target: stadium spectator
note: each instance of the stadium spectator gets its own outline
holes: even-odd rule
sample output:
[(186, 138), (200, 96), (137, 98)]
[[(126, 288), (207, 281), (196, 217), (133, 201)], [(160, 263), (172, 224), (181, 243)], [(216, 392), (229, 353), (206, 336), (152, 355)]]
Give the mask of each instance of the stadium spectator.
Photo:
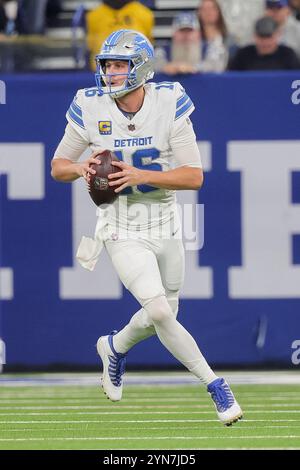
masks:
[(292, 11), (288, 0), (266, 0), (265, 4), (266, 8), (266, 14), (270, 16), (280, 25), (281, 31), (281, 43), (292, 48), (300, 57), (300, 25), (296, 19), (292, 14)]
[(18, 7), (17, 28), (18, 32), (25, 35), (44, 34), (45, 30), (46, 20), (46, 9), (48, 0), (18, 0)]
[(200, 27), (201, 39), (201, 58), (200, 71), (207, 72), (221, 72), (226, 68), (228, 60), (228, 33), (223, 14), (217, 0), (202, 0), (198, 8), (198, 15)]
[(6, 12), (4, 6), (4, 2), (1, 0), (0, 1), (0, 35), (6, 32), (7, 19)]
[(7, 35), (12, 35), (18, 32), (17, 24), (17, 20), (18, 4), (17, 0), (0, 0), (0, 33)]
[(92, 69), (95, 69), (94, 57), (99, 51), (105, 38), (115, 31), (122, 29), (132, 29), (143, 33), (152, 42), (152, 30), (154, 23), (154, 16), (151, 10), (138, 1), (124, 0), (103, 0), (101, 5), (88, 13), (86, 17), (87, 33), (87, 46), (90, 52), (90, 65)]
[(165, 58), (163, 55), (160, 48), (156, 50), (156, 70), (172, 75), (183, 73), (210, 72), (220, 72), (226, 69), (228, 58), (228, 49), (225, 43), (227, 36), (225, 23), (220, 8), (215, 0), (205, 0), (201, 2), (199, 16), (188, 12), (181, 12), (174, 18), (172, 39), (170, 51), (165, 48)]
[(240, 47), (250, 44), (253, 37), (253, 26), (256, 20), (263, 16), (264, 12), (265, 0), (217, 0), (222, 10), (230, 36), (232, 37), (235, 44)]
[(258, 20), (255, 25), (255, 45), (250, 45), (240, 49), (236, 54), (229, 66), (229, 70), (244, 71), (265, 70), (263, 71), (274, 70), (290, 70), (295, 69), (300, 70), (300, 60), (292, 48), (284, 45), (280, 45), (280, 25), (272, 18), (267, 16)]
[(290, 0), (290, 2), (289, 2), (292, 12), (292, 13), (297, 20), (300, 21), (300, 0)]
[(155, 55), (156, 62), (155, 67), (156, 71), (160, 71), (170, 75), (174, 75), (182, 73), (195, 73), (199, 70), (201, 58), (201, 50), (200, 46), (201, 42), (200, 37), (200, 28), (198, 19), (196, 15), (188, 12), (182, 12), (174, 18), (172, 30), (173, 30), (170, 48), (156, 48)]
[(58, 14), (61, 12), (62, 8), (62, 0), (48, 0), (46, 7), (46, 26), (49, 27), (56, 26), (57, 18)]

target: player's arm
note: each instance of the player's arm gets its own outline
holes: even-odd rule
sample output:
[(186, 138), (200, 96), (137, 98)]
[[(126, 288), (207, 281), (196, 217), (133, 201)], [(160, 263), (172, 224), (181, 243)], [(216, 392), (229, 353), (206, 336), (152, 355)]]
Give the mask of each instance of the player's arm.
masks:
[(194, 168), (187, 166), (182, 166), (182, 167), (171, 170), (164, 172), (149, 171), (145, 170), (144, 180), (144, 184), (150, 185), (159, 188), (174, 190), (199, 190), (203, 183), (203, 173), (202, 169), (198, 168)]
[(201, 188), (203, 181), (203, 174), (202, 169), (185, 166), (164, 172), (145, 170), (141, 170), (131, 166), (123, 162), (112, 162), (112, 164), (120, 168), (120, 172), (115, 173), (108, 176), (111, 180), (109, 184), (111, 186), (119, 186), (115, 190), (115, 192), (119, 192), (129, 186), (133, 186), (145, 184), (150, 185), (154, 187), (173, 190), (197, 190)]
[[(175, 162), (177, 168), (165, 172), (137, 169), (123, 162), (113, 162), (114, 165), (119, 167), (121, 171), (113, 174), (109, 176), (111, 186), (115, 186), (121, 183), (123, 184), (114, 191), (119, 192), (128, 186), (147, 184), (159, 188), (174, 190), (196, 190), (200, 189), (203, 183), (203, 174), (200, 154), (192, 124), (190, 120), (185, 117), (171, 137), (170, 144)], [(115, 181), (113, 180), (116, 178), (122, 178)]]
[(79, 133), (68, 124), (66, 128), (65, 133), (55, 152), (54, 157), (51, 162), (51, 174), (54, 179), (61, 182), (70, 182), (74, 181), (80, 177), (84, 177), (88, 182), (89, 175), (96, 172), (89, 166), (93, 163), (97, 163), (100, 164), (99, 160), (95, 159), (95, 156), (100, 152), (98, 151), (94, 152), (86, 161), (78, 162), (78, 160), (81, 155), (86, 149), (88, 147), (88, 143), (81, 137)]

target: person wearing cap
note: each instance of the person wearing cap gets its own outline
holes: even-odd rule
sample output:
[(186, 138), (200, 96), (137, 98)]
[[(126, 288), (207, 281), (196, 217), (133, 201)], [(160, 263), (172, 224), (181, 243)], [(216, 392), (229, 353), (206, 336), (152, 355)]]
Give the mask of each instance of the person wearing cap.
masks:
[(174, 18), (172, 39), (169, 57), (169, 62), (157, 59), (157, 63), (160, 62), (160, 66), (156, 66), (156, 70), (172, 75), (183, 73), (210, 72), (221, 72), (225, 70), (228, 62), (228, 49), (225, 40), (227, 33), (225, 22), (220, 7), (215, 0), (203, 0), (200, 5), (197, 15), (189, 12), (181, 12)]
[(191, 73), (197, 73), (201, 57), (200, 52), (200, 29), (198, 20), (196, 15), (190, 12), (181, 12), (174, 18), (172, 26), (172, 40), (169, 48), (155, 48), (155, 58), (156, 62), (155, 67), (156, 71), (165, 73), (171, 75)]
[(300, 25), (292, 13), (292, 9), (289, 3), (289, 0), (265, 0), (265, 14), (269, 16), (275, 20), (280, 26), (281, 30), (281, 43), (294, 49), (300, 58)]
[(229, 70), (242, 71), (257, 71), (262, 70), (266, 71), (277, 70), (300, 70), (300, 61), (293, 49), (287, 46), (280, 44), (280, 26), (274, 19), (268, 16), (265, 16), (257, 21), (255, 25), (255, 34), (254, 36), (255, 44), (241, 48), (236, 54), (229, 65)]

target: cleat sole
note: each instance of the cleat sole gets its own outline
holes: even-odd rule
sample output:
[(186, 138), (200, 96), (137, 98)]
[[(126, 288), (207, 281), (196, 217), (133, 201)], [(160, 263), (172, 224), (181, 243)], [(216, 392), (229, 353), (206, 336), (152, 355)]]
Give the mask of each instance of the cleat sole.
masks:
[(227, 422), (224, 422), (223, 424), (228, 427), (229, 426), (233, 426), (231, 425), (238, 422), (238, 421), (243, 419), (243, 415), (240, 415), (233, 418), (233, 419)]

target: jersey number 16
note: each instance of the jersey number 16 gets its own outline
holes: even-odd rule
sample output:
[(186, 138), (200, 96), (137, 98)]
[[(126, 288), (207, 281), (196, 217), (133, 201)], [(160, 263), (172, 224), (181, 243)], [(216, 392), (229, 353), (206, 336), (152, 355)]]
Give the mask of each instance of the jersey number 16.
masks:
[[(145, 169), (155, 171), (162, 171), (162, 166), (158, 163), (152, 162), (160, 157), (160, 152), (155, 148), (149, 148), (147, 149), (140, 149), (135, 151), (132, 155), (132, 165), (139, 169)], [(136, 185), (139, 192), (145, 193), (157, 190), (158, 188), (153, 187), (149, 185)], [(124, 189), (121, 193), (122, 195), (127, 194), (132, 194), (133, 192), (131, 187), (129, 187)], [(116, 156), (123, 161), (123, 151), (115, 151)]]

